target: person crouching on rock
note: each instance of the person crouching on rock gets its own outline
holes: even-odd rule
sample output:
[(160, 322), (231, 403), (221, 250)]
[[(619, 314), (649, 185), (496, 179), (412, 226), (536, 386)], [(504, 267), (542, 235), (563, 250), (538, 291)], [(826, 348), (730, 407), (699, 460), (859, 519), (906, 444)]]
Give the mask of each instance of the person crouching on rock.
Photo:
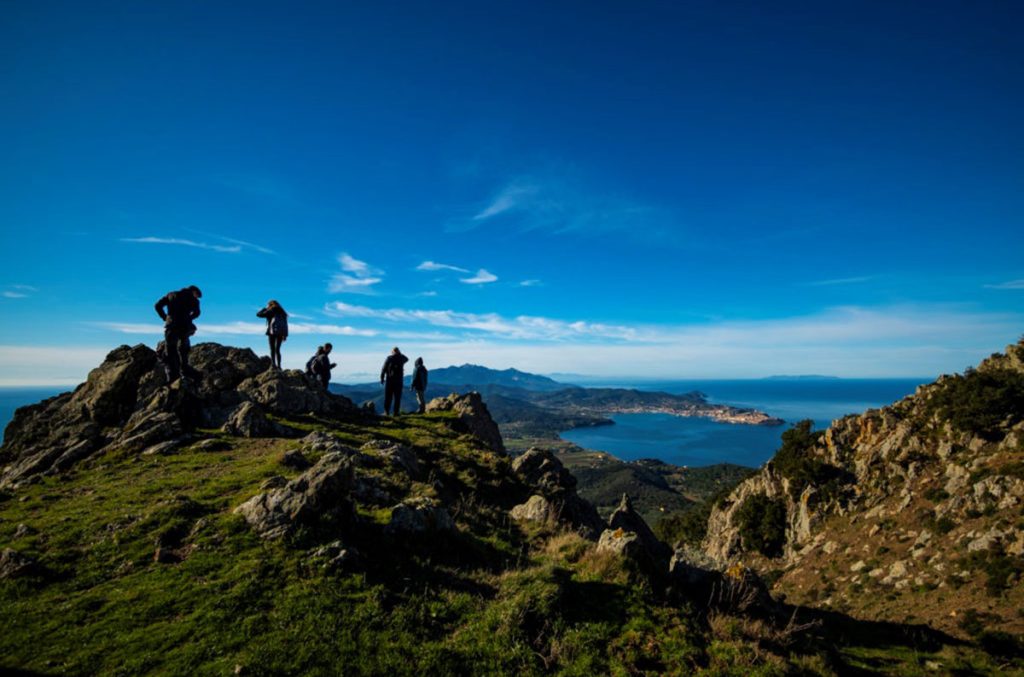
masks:
[(307, 364), (307, 373), (311, 373), (313, 377), (320, 381), (324, 389), (328, 389), (331, 376), (331, 370), (338, 365), (335, 363), (330, 362), (329, 355), (333, 348), (332, 343), (326, 343), (318, 349), (317, 353)]
[(398, 347), (394, 347), (391, 353), (386, 359), (382, 367), (380, 380), (385, 389), (385, 398), (384, 402), (385, 414), (391, 415), (393, 402), (393, 415), (398, 416), (400, 412), (400, 404), (403, 386), (404, 370), (404, 365), (409, 359), (401, 353)]
[(424, 394), (427, 386), (428, 374), (428, 370), (424, 365), (422, 357), (418, 357), (415, 361), (411, 382), (411, 388), (414, 392), (416, 396), (418, 404), (418, 413), (422, 414), (425, 413), (425, 407), (426, 403)]
[(197, 331), (193, 320), (200, 316), (200, 299), (202, 294), (199, 288), (193, 285), (177, 291), (173, 291), (160, 298), (153, 307), (164, 322), (164, 333), (166, 345), (166, 358), (165, 367), (168, 383), (172, 383), (183, 376), (193, 378), (199, 377), (199, 373), (189, 365), (188, 360), (190, 349), (190, 337)]
[(267, 325), (266, 334), (268, 338), (272, 368), (281, 369), (281, 346), (288, 336), (288, 314), (276, 300), (269, 300), (266, 307), (257, 312), (257, 317), (265, 318)]

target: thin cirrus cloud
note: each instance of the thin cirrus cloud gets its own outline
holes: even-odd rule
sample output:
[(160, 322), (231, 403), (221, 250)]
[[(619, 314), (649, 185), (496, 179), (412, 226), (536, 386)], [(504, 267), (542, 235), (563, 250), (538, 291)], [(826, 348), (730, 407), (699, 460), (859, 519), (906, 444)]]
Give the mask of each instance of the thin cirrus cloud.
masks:
[(447, 226), (448, 232), (460, 232), (500, 224), (523, 232), (544, 231), (560, 234), (599, 235), (612, 232), (625, 233), (631, 237), (661, 241), (673, 231), (670, 215), (663, 209), (623, 197), (588, 185), (570, 172), (547, 171), (510, 179), (489, 198), (476, 206), (469, 217), (453, 220)]
[[(335, 335), (361, 337), (373, 337), (379, 334), (376, 330), (355, 328), (350, 326), (297, 322), (291, 322), (289, 326), (289, 333), (297, 335)], [(197, 335), (249, 336), (265, 334), (266, 324), (262, 322), (253, 322), (238, 321), (228, 323), (198, 324)], [(125, 334), (140, 335), (161, 335), (165, 329), (161, 324), (153, 323), (97, 322), (90, 325)]]
[(518, 286), (523, 287), (533, 287), (542, 285), (542, 281), (538, 279), (527, 279), (519, 282)]
[(473, 285), (478, 285), (492, 283), (498, 280), (497, 276), (484, 269), (480, 268), (474, 276), (467, 278), (461, 278), (460, 282)]
[(389, 322), (420, 323), (443, 328), (470, 331), (507, 339), (532, 340), (554, 340), (600, 338), (616, 340), (634, 340), (639, 338), (637, 332), (629, 327), (579, 321), (572, 322), (535, 316), (520, 316), (509, 318), (496, 313), (472, 313), (449, 310), (392, 309), (378, 309), (339, 302), (326, 304), (324, 312), (329, 316), (359, 318)]
[(1007, 290), (1024, 290), (1024, 279), (1018, 279), (1014, 280), (1010, 280), (1002, 283), (994, 284), (988, 284), (984, 285), (985, 288)]
[(460, 267), (448, 264), (440, 263), (428, 260), (423, 262), (416, 267), (416, 271), (452, 271), (467, 274), (471, 272), (470, 270)]
[(861, 276), (859, 277), (854, 277), (830, 279), (816, 281), (808, 283), (808, 286), (831, 286), (857, 284), (866, 282), (874, 279), (870, 276)]
[(21, 299), (30, 297), (34, 293), (38, 292), (37, 288), (29, 285), (19, 284), (15, 284), (13, 285), (9, 285), (8, 288), (0, 292), (0, 296), (10, 299)]
[(344, 272), (333, 275), (328, 283), (328, 292), (333, 293), (351, 293), (372, 294), (374, 285), (378, 284), (382, 281), (384, 273), (366, 262), (355, 258), (347, 253), (341, 253), (338, 258), (339, 264)]
[(121, 238), (122, 242), (149, 244), (174, 245), (183, 246), (225, 253), (240, 253), (243, 247), (239, 244), (229, 245), (219, 245), (179, 238), (170, 238), (147, 236), (148, 237), (125, 238)]

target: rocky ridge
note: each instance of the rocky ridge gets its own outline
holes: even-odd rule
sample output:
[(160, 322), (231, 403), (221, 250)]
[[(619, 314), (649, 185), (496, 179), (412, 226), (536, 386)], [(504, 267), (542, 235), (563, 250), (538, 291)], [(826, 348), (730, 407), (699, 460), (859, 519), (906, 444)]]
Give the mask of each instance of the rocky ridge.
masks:
[(109, 353), (102, 364), (90, 372), (86, 381), (73, 391), (18, 410), (5, 431), (3, 444), (0, 448), (0, 488), (12, 488), (36, 476), (67, 471), (86, 458), (115, 450), (131, 453), (165, 453), (194, 439), (198, 429), (218, 428), (245, 437), (297, 436), (302, 434), (272, 421), (272, 416), (326, 416), (338, 419), (358, 420), (360, 414), (350, 400), (315, 387), (301, 371), (270, 369), (270, 359), (258, 357), (252, 351), (203, 342), (193, 348), (190, 363), (203, 374), (201, 380), (186, 385), (180, 381), (168, 386), (155, 351), (144, 345), (122, 346)]
[(738, 561), (779, 579), (774, 589), (797, 602), (847, 611), (856, 615), (902, 620), (909, 615), (942, 629), (960, 633), (964, 609), (978, 609), (999, 618), (1002, 629), (1024, 631), (1024, 620), (1016, 611), (1024, 605), (1024, 518), (1024, 340), (991, 357), (963, 375), (943, 377), (893, 405), (840, 419), (820, 434), (797, 429), (786, 432), (784, 448), (754, 476), (740, 484), (711, 514), (702, 550), (721, 568)]

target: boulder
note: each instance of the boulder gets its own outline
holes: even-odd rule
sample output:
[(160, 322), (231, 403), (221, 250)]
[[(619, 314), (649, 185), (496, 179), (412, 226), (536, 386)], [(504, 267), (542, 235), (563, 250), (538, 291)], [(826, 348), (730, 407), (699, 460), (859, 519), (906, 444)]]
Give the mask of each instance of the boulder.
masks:
[(540, 495), (534, 494), (525, 503), (514, 506), (510, 512), (511, 517), (516, 520), (543, 523), (554, 523), (558, 521), (559, 513), (558, 509), (547, 499)]
[(0, 552), (0, 579), (6, 579), (29, 575), (39, 571), (39, 566), (33, 559), (11, 548), (3, 548)]
[(308, 378), (303, 372), (296, 370), (267, 370), (240, 383), (238, 389), (244, 398), (260, 405), (273, 412), (284, 415), (320, 415), (351, 419), (358, 415), (358, 410), (349, 399), (328, 392)]
[(667, 568), (672, 552), (668, 546), (657, 538), (637, 511), (635, 511), (627, 494), (623, 494), (620, 504), (610, 517), (608, 523), (610, 530), (622, 530), (636, 534), (640, 543), (647, 552), (652, 560), (658, 564), (659, 568)]
[(354, 468), (351, 457), (338, 453), (330, 453), (321, 458), (313, 467), (284, 486), (255, 496), (235, 509), (235, 513), (241, 515), (255, 531), (265, 538), (278, 538), (289, 535), (299, 526), (313, 526), (329, 518), (347, 519), (351, 512), (350, 493), (354, 475)]
[(284, 453), (281, 460), (281, 465), (298, 470), (304, 470), (308, 468), (312, 465), (308, 459), (303, 454), (300, 450), (291, 450)]
[[(532, 448), (512, 461), (512, 467), (517, 476), (533, 491), (534, 495), (541, 497), (548, 503), (545, 519), (552, 518), (577, 530), (587, 538), (596, 539), (606, 527), (605, 523), (592, 505), (576, 494), (576, 480), (551, 451), (544, 449)], [(525, 515), (530, 498), (525, 504), (518, 506), (520, 515)], [(536, 512), (540, 508), (540, 504), (535, 500), (529, 510)]]
[(479, 392), (471, 392), (466, 394), (458, 394), (454, 393), (445, 397), (431, 400), (426, 406), (426, 413), (439, 412), (452, 412), (457, 414), (457, 423), (454, 427), (456, 431), (469, 433), (481, 441), (491, 450), (501, 454), (505, 454), (505, 448), (497, 425), (491, 416)]
[(382, 444), (382, 440), (376, 440), (363, 445), (362, 449), (374, 452), (384, 463), (400, 469), (412, 478), (418, 478), (422, 476), (422, 471), (418, 459), (414, 450), (406, 445), (389, 443)]
[(386, 528), (387, 532), (393, 535), (412, 534), (420, 535), (441, 532), (452, 532), (456, 530), (455, 524), (448, 512), (438, 502), (431, 499), (410, 499), (393, 507), (390, 521)]

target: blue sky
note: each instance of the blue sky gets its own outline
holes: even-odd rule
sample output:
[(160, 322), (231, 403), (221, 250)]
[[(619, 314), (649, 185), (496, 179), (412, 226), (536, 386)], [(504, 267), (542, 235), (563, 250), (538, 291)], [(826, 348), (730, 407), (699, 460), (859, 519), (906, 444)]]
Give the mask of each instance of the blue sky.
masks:
[(780, 373), (824, 373), (845, 376), (930, 376), (961, 369), (1024, 334), (1024, 51), (1018, 37), (1024, 10), (1018, 2), (869, 2), (221, 3), (19, 3), (6, 6), (0, 28), (0, 226), (0, 384), (75, 383), (114, 346), (160, 338), (153, 302), (167, 291), (195, 283), (205, 291), (199, 338), (266, 350), (256, 309), (275, 297), (294, 315), (284, 363), (298, 367), (319, 342), (332, 340), (340, 358), (336, 380), (359, 379), (375, 370), (392, 344), (437, 366), (459, 363), (619, 377), (756, 377)]

